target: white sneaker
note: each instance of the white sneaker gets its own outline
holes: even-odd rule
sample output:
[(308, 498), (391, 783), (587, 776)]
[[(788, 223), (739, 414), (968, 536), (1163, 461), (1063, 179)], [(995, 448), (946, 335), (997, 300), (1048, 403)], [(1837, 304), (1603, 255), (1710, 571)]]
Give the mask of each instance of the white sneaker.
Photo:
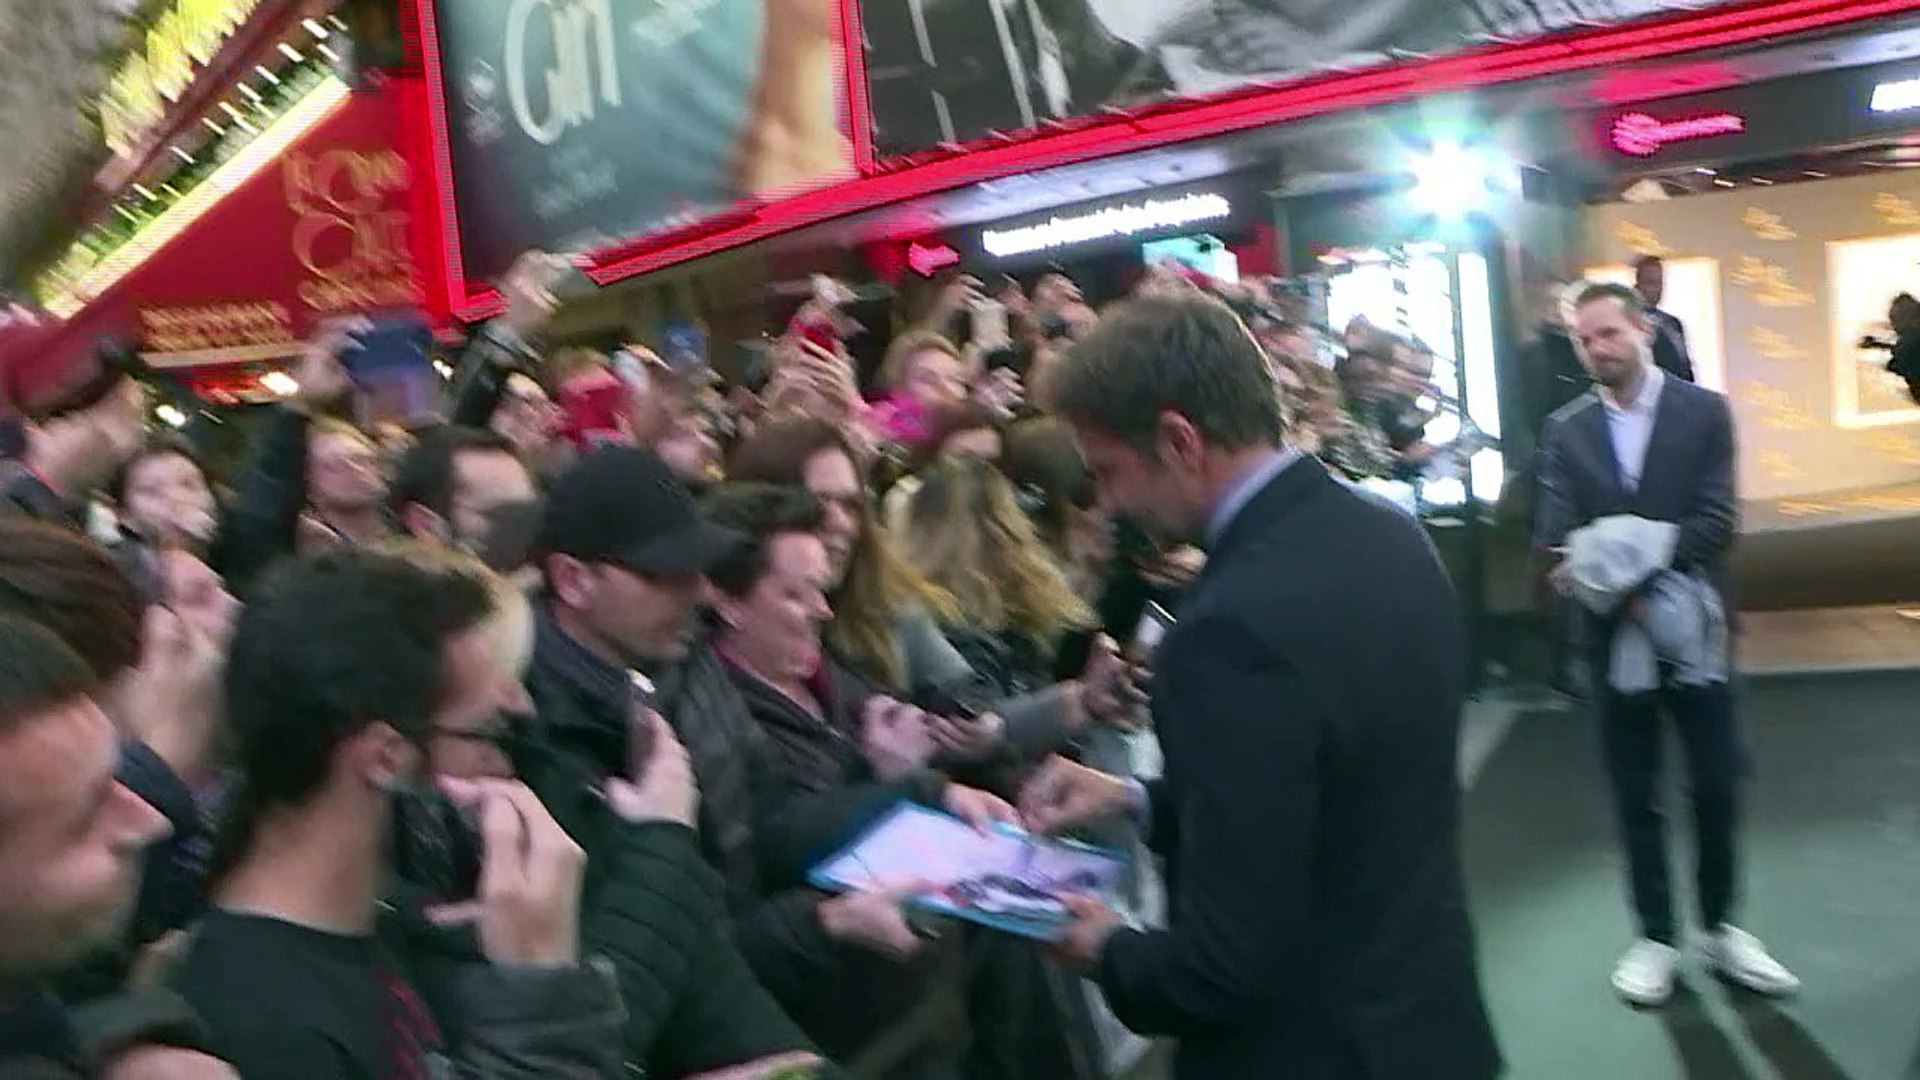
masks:
[(1680, 953), (1674, 948), (1649, 939), (1642, 939), (1634, 944), (1619, 961), (1612, 976), (1612, 986), (1630, 1004), (1645, 1007), (1657, 1007), (1665, 1004), (1673, 996)]
[(1764, 944), (1752, 935), (1736, 927), (1723, 924), (1717, 931), (1709, 935), (1705, 948), (1706, 957), (1712, 968), (1724, 978), (1755, 993), (1770, 996), (1791, 995), (1800, 989), (1801, 981), (1768, 953)]

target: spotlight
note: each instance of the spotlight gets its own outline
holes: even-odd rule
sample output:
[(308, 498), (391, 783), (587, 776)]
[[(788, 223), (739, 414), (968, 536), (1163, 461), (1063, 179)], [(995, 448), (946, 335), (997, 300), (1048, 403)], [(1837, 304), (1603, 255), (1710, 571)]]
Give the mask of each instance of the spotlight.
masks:
[(1449, 142), (1436, 142), (1428, 153), (1415, 159), (1410, 168), (1414, 181), (1409, 197), (1421, 211), (1446, 219), (1461, 219), (1487, 208), (1496, 194), (1513, 188), (1514, 164), (1502, 155)]

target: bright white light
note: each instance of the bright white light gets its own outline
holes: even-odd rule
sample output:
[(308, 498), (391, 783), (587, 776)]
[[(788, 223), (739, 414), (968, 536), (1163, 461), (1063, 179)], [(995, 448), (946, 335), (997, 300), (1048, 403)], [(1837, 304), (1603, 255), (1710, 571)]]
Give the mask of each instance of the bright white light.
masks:
[(1197, 193), (1170, 200), (1151, 200), (1114, 206), (1070, 217), (1055, 216), (1043, 223), (1007, 230), (985, 230), (980, 243), (991, 256), (1006, 257), (1165, 228), (1227, 218), (1233, 211), (1228, 199), (1212, 193)]
[(312, 18), (302, 19), (302, 26), (317, 38), (325, 39), (331, 36), (331, 32)]
[(435, 359), (433, 362), (434, 369), (442, 379), (451, 379), (454, 374), (454, 370), (451, 365), (442, 360)]
[(1415, 161), (1412, 170), (1415, 183), (1409, 197), (1421, 210), (1443, 216), (1463, 216), (1484, 206), (1488, 194), (1480, 165), (1474, 156), (1457, 144), (1441, 143), (1435, 145), (1430, 154)]
[(1497, 366), (1495, 353), (1490, 271), (1485, 257), (1475, 251), (1459, 255), (1460, 313), (1469, 414), (1477, 428), (1496, 439), (1502, 435)]
[(1411, 170), (1415, 182), (1409, 196), (1419, 209), (1446, 219), (1459, 219), (1486, 208), (1496, 193), (1513, 187), (1514, 164), (1496, 153), (1471, 149), (1456, 143), (1442, 142), (1434, 144), (1432, 151), (1414, 161)]
[(291, 61), (295, 63), (300, 63), (305, 59), (304, 55), (292, 46), (284, 41), (277, 43), (278, 50)]
[(299, 384), (295, 379), (283, 372), (273, 371), (260, 376), (259, 385), (264, 389), (279, 396), (286, 397), (296, 394), (300, 389)]
[(1420, 500), (1431, 507), (1458, 507), (1466, 502), (1466, 487), (1458, 478), (1449, 476), (1425, 481), (1420, 485)]
[(1920, 107), (1920, 78), (1878, 84), (1875, 88), (1869, 106), (1871, 111), (1880, 113), (1905, 111)]
[(184, 412), (177, 407), (169, 403), (162, 403), (155, 408), (155, 416), (163, 422), (175, 428), (183, 428), (187, 421), (187, 417)]
[(1504, 460), (1500, 451), (1489, 448), (1474, 453), (1469, 460), (1469, 472), (1472, 491), (1476, 500), (1485, 503), (1496, 503), (1500, 498), (1505, 478)]

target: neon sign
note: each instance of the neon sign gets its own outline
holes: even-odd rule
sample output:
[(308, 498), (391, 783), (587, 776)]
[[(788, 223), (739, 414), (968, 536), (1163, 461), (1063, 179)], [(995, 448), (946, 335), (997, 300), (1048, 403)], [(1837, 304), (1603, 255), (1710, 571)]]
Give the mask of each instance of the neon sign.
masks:
[(1612, 123), (1609, 139), (1610, 145), (1620, 153), (1637, 157), (1650, 157), (1672, 144), (1743, 133), (1747, 130), (1746, 117), (1730, 112), (1714, 113), (1664, 122), (1645, 113), (1635, 112), (1620, 115)]
[(139, 49), (125, 61), (109, 83), (100, 101), (100, 117), (105, 143), (117, 155), (133, 154), (142, 137), (165, 117), (167, 105), (177, 101), (192, 84), (200, 69), (211, 62), (226, 39), (249, 18), (262, 0), (179, 0), (155, 23)]
[(1881, 113), (1907, 111), (1920, 107), (1920, 78), (1883, 83), (1876, 86), (1871, 98), (1869, 107), (1872, 112)]
[(1122, 204), (1067, 217), (1055, 216), (1042, 223), (1005, 230), (985, 230), (980, 239), (985, 251), (998, 258), (1054, 249), (1099, 240), (1130, 236), (1165, 228), (1228, 218), (1232, 213), (1231, 203), (1224, 197), (1214, 193), (1195, 193), (1172, 199)]
[(955, 265), (961, 261), (961, 252), (942, 242), (926, 246), (915, 240), (908, 247), (906, 257), (908, 265), (913, 271), (923, 277), (931, 277), (940, 270)]

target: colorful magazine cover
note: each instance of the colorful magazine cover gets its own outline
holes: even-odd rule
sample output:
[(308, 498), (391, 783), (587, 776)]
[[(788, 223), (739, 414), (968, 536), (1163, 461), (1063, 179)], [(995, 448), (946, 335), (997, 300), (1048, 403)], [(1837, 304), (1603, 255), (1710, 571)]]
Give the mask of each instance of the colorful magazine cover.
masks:
[(914, 895), (910, 903), (924, 911), (963, 919), (1022, 936), (1050, 941), (1070, 918), (1061, 896), (1076, 892), (1112, 902), (1127, 874), (1129, 859), (1122, 853), (1062, 839), (1038, 836), (1001, 823), (985, 833), (951, 815), (902, 801), (851, 844), (818, 865), (809, 876), (815, 886), (836, 892), (885, 887), (905, 881), (926, 883), (925, 890)]

